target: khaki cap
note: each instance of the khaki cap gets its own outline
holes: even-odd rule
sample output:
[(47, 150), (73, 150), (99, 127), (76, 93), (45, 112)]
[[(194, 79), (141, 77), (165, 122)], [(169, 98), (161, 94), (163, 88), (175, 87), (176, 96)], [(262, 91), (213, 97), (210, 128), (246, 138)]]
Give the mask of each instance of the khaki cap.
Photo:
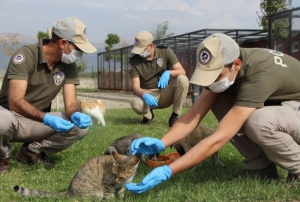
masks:
[(135, 37), (135, 45), (131, 51), (133, 53), (137, 54), (141, 54), (149, 44), (153, 41), (153, 37), (151, 33), (147, 31), (140, 31)]
[(196, 68), (191, 78), (190, 83), (191, 83), (203, 86), (208, 86), (214, 82), (220, 74), (223, 69), (225, 65), (232, 63), (235, 59), (239, 57), (240, 53), (239, 46), (232, 38), (224, 34), (218, 33), (211, 35), (201, 42), (198, 48), (196, 53), (197, 61)]
[(72, 42), (81, 50), (86, 53), (93, 53), (97, 51), (97, 50), (88, 40), (88, 38), (86, 32), (86, 26), (80, 21), (77, 18), (73, 17), (68, 17), (70, 18), (61, 19), (55, 22), (53, 27), (52, 30), (55, 34), (62, 38), (66, 39), (68, 41)]

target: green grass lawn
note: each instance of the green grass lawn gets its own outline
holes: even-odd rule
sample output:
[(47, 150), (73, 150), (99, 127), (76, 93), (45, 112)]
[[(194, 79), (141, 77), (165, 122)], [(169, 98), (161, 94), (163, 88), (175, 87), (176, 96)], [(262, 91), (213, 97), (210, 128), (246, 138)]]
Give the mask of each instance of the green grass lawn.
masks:
[[(155, 117), (150, 126), (140, 126), (141, 116), (136, 115), (131, 109), (107, 109), (105, 116), (107, 127), (99, 125), (92, 125), (87, 136), (67, 149), (61, 152), (48, 157), (49, 162), (55, 163), (55, 167), (49, 170), (40, 165), (36, 166), (28, 166), (17, 161), (14, 157), (15, 154), (20, 147), (22, 143), (13, 143), (15, 149), (12, 157), (10, 160), (12, 168), (11, 172), (0, 176), (0, 201), (6, 202), (9, 201), (29, 201), (33, 202), (38, 201), (53, 201), (53, 199), (28, 198), (15, 194), (12, 189), (14, 185), (20, 185), (29, 188), (33, 188), (55, 192), (65, 191), (78, 168), (87, 160), (95, 156), (102, 155), (106, 148), (116, 139), (123, 136), (138, 132), (146, 136), (150, 136), (160, 138), (168, 129), (167, 123), (171, 112), (171, 108), (161, 110), (154, 110)], [(242, 162), (243, 158), (231, 144), (227, 143), (219, 152), (219, 158), (227, 167), (214, 167), (210, 158), (204, 161), (202, 167), (197, 167), (192, 170), (187, 170), (174, 176), (169, 180), (163, 183), (149, 191), (139, 195), (134, 194), (126, 190), (124, 200), (119, 199), (118, 201), (138, 201), (142, 202), (165, 201), (175, 202), (217, 201), (300, 201), (299, 183), (285, 183), (287, 172), (279, 168), (280, 180), (270, 182), (264, 181), (238, 180), (234, 179), (241, 171), (244, 167)], [(140, 163), (134, 182), (140, 182), (152, 169), (143, 163)], [(217, 122), (210, 112), (201, 123), (215, 129)], [(167, 148), (163, 153), (169, 153), (175, 151), (173, 148)], [(73, 201), (70, 199), (61, 199), (57, 201)], [(89, 201), (89, 199), (77, 200), (80, 201)], [(189, 108), (184, 108), (185, 113)]]

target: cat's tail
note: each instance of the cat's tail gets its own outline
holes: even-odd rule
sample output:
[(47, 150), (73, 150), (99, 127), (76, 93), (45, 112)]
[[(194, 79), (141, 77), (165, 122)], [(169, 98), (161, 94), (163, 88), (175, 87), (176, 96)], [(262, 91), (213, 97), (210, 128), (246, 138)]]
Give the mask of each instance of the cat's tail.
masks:
[(25, 196), (34, 197), (47, 198), (52, 197), (56, 198), (61, 197), (67, 197), (68, 195), (68, 191), (61, 192), (55, 193), (39, 190), (24, 188), (17, 185), (13, 187), (13, 190), (17, 193)]

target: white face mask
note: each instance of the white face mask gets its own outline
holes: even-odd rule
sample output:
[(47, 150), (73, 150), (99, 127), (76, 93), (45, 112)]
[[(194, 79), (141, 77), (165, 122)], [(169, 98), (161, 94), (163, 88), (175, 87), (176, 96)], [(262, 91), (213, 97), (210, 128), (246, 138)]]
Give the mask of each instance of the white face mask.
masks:
[(234, 82), (235, 78), (230, 82), (228, 78), (228, 77), (232, 71), (233, 70), (231, 70), (226, 78), (224, 78), (216, 82), (215, 82), (208, 86), (210, 90), (216, 93), (219, 93), (224, 91), (231, 86)]
[(84, 52), (80, 51), (74, 49), (72, 50), (68, 43), (67, 41), (67, 43), (71, 51), (70, 55), (69, 53), (68, 55), (63, 52), (62, 54), (61, 61), (62, 62), (68, 64), (74, 63), (76, 61), (81, 59), (83, 54), (83, 53)]
[(141, 57), (146, 58), (149, 56), (150, 56), (151, 52), (148, 52), (144, 50), (141, 54), (139, 54)]

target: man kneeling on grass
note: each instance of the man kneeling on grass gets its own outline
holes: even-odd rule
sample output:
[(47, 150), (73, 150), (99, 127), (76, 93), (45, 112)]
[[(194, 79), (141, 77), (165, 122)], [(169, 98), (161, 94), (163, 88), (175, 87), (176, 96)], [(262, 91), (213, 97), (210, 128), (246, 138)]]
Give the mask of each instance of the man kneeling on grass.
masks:
[[(76, 99), (75, 85), (79, 85), (78, 70), (75, 61), (81, 58), (84, 53), (92, 53), (96, 51), (93, 45), (89, 43), (86, 33), (86, 27), (82, 22), (75, 18), (65, 18), (55, 22), (52, 31), (52, 39), (41, 39), (37, 45), (30, 45), (24, 46), (15, 52), (8, 66), (0, 93), (0, 173), (4, 173), (11, 170), (9, 160), (14, 149), (10, 142), (23, 142), (21, 149), (17, 152), (16, 157), (19, 161), (28, 164), (37, 164), (45, 160), (48, 154), (56, 153), (68, 147), (85, 136), (91, 123), (91, 118), (82, 113), (79, 105)], [(59, 112), (50, 112), (51, 108), (51, 102), (56, 96), (62, 88), (65, 106), (65, 113)]]
[(132, 183), (127, 184), (127, 189), (135, 193), (142, 193), (150, 189), (174, 175), (191, 167), (202, 161), (223, 147), (229, 140), (245, 158), (245, 168), (239, 177), (245, 177), (274, 180), (278, 178), (277, 165), (288, 171), (288, 180), (300, 180), (300, 97), (300, 84), (299, 80), (300, 70), (300, 62), (292, 57), (270, 49), (254, 48), (239, 48), (238, 44), (231, 38), (223, 34), (213, 34), (204, 40), (198, 47), (196, 55), (197, 59), (197, 66), (190, 82), (202, 86), (206, 86), (197, 101), (187, 113), (181, 117), (165, 135), (159, 140), (155, 138), (145, 137), (134, 141), (131, 146), (131, 153), (155, 154), (160, 152), (170, 145), (186, 136), (195, 129), (211, 108), (219, 123), (214, 133), (209, 137), (200, 142), (183, 156), (169, 165), (156, 168), (138, 184)]

